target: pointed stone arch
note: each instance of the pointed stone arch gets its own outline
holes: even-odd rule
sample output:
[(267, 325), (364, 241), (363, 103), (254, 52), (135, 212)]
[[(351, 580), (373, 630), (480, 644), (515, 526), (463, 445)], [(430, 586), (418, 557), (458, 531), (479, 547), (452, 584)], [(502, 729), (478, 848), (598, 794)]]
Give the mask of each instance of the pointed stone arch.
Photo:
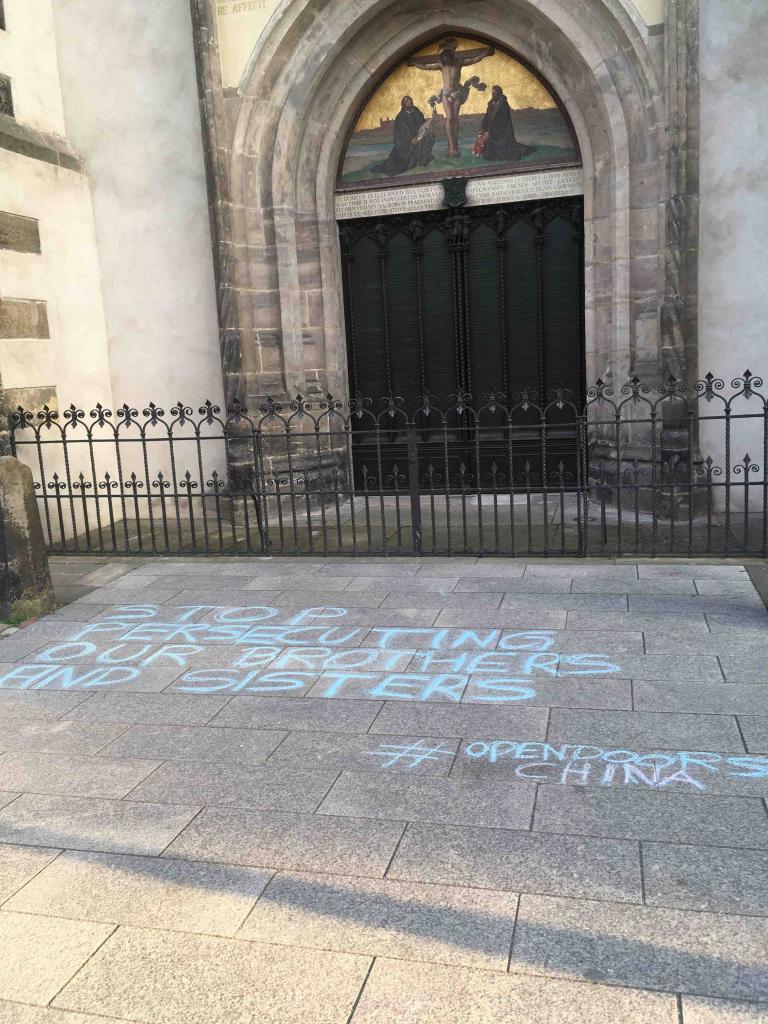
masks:
[(522, 56), (556, 91), (572, 122), (581, 149), (585, 183), (586, 376), (623, 380), (630, 372), (661, 372), (660, 316), (667, 282), (665, 243), (669, 152), (661, 54), (630, 0), (484, 0), (449, 0), (437, 10), (417, 10), (405, 0), (285, 0), (274, 14), (252, 54), (235, 97), (209, 101), (208, 130), (215, 126), (216, 219), (227, 395), (252, 404), (256, 396), (328, 391), (343, 394), (346, 379), (341, 274), (334, 200), (336, 172), (348, 130), (371, 87), (409, 51), (443, 33), (478, 35)]

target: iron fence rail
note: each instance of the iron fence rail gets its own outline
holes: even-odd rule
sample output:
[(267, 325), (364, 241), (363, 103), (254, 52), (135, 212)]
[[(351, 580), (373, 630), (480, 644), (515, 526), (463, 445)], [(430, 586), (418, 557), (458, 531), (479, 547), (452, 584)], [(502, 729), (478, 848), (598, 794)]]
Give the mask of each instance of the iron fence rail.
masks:
[(497, 392), (476, 401), (466, 393), (442, 401), (431, 395), (409, 405), (397, 397), (267, 401), (251, 412), (240, 404), (223, 411), (208, 400), (196, 410), (178, 401), (167, 412), (152, 402), (140, 412), (133, 407), (28, 411), (20, 408), (10, 418), (11, 451), (32, 468), (48, 550), (61, 553), (323, 555), (415, 554), (530, 555), (768, 555), (768, 404), (759, 379), (748, 371), (729, 382), (709, 374), (689, 390), (675, 378), (653, 388), (634, 377), (616, 389), (598, 380), (579, 408), (561, 387), (541, 399), (526, 388), (509, 400)]

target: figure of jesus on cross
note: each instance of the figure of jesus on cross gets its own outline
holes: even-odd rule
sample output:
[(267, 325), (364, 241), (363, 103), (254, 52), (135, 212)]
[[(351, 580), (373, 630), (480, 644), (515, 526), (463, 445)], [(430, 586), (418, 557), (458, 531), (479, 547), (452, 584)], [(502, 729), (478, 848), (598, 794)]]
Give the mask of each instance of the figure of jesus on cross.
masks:
[(486, 83), (480, 81), (479, 76), (473, 76), (464, 83), (461, 82), (461, 72), (464, 67), (477, 63), (495, 52), (494, 48), (490, 46), (466, 50), (458, 50), (458, 39), (449, 37), (438, 43), (438, 53), (408, 59), (408, 65), (425, 70), (438, 70), (442, 72), (443, 85), (438, 94), (429, 99), (434, 114), (437, 103), (442, 103), (445, 113), (449, 157), (460, 157), (460, 152), (458, 142), (460, 109), (467, 100), (471, 87), (483, 92), (487, 87)]

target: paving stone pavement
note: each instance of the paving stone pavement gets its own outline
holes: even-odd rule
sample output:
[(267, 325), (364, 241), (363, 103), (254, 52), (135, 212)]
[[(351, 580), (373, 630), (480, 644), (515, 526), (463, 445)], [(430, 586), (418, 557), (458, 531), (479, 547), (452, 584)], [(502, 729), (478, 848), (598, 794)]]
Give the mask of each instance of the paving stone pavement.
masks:
[(495, 559), (114, 559), (71, 556), (51, 561), (60, 609), (42, 621), (0, 635), (0, 1022), (26, 1024), (460, 1024), (768, 1024), (768, 613), (753, 583), (765, 568), (722, 561), (532, 561)]

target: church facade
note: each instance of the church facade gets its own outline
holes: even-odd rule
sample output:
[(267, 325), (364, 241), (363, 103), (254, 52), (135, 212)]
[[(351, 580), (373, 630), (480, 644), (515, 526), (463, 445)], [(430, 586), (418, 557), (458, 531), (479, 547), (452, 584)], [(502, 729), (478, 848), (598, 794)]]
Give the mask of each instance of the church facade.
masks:
[[(453, 0), (439, 6), (384, 0), (207, 0), (90, 4), (82, 0), (4, 0), (0, 72), (4, 76), (1, 144), (0, 371), (8, 405), (55, 406), (211, 400), (256, 407), (266, 399), (392, 390), (391, 365), (399, 367), (415, 391), (545, 388), (565, 378), (577, 395), (599, 378), (619, 387), (634, 375), (654, 385), (673, 376), (692, 385), (709, 368), (722, 377), (761, 367), (768, 308), (761, 280), (768, 215), (759, 173), (766, 161), (766, 76), (760, 60), (767, 16), (759, 0), (734, 0), (700, 9), (697, 0)], [(408, 129), (396, 151), (397, 117)], [(392, 237), (375, 243), (375, 224)]]

